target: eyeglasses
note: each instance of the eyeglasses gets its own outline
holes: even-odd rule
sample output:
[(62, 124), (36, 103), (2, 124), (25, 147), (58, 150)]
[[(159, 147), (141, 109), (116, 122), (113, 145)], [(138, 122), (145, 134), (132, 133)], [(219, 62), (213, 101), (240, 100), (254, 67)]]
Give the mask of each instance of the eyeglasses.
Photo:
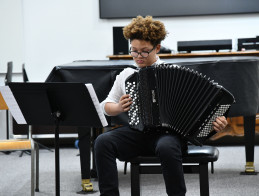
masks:
[(147, 58), (152, 51), (157, 47), (155, 46), (154, 45), (153, 49), (152, 49), (149, 51), (141, 51), (143, 52), (134, 51), (130, 50), (129, 53), (132, 57), (138, 57), (138, 55), (140, 55), (144, 58)]

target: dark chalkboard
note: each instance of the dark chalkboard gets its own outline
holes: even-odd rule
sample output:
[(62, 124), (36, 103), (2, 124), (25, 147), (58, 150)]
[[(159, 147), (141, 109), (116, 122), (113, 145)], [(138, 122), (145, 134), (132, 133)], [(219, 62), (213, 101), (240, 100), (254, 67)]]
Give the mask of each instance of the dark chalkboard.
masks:
[(164, 17), (187, 16), (212, 15), (235, 14), (259, 13), (259, 0), (99, 0), (100, 16), (101, 19), (130, 18), (135, 17), (138, 15), (147, 16), (145, 15), (150, 15), (154, 17)]

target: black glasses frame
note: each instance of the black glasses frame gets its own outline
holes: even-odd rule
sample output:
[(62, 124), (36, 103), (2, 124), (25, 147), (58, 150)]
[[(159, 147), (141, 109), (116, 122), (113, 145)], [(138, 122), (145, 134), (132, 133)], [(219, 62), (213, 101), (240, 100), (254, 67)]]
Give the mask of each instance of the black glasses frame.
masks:
[[(149, 51), (144, 51), (140, 52), (136, 51), (132, 51), (130, 47), (129, 54), (133, 57), (137, 57), (140, 55), (141, 56), (144, 58), (147, 58), (152, 51), (157, 47), (155, 46)], [(133, 52), (137, 54), (136, 56), (135, 55), (133, 56), (131, 53)], [(147, 54), (147, 56), (143, 56), (143, 52), (145, 54)]]

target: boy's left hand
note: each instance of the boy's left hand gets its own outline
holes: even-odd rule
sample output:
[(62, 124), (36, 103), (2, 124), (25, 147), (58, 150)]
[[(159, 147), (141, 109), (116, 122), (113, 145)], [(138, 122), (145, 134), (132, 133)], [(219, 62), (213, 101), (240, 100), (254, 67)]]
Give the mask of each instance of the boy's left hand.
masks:
[(221, 117), (217, 117), (215, 121), (213, 123), (214, 127), (213, 125), (214, 130), (218, 132), (223, 130), (227, 125), (228, 123), (225, 117), (226, 116), (219, 116)]

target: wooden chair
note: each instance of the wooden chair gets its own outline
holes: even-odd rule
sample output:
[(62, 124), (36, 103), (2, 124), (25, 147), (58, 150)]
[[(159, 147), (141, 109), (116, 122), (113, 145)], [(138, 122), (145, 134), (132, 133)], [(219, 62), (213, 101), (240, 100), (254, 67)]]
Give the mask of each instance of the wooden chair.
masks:
[[(184, 173), (199, 173), (200, 189), (200, 196), (209, 196), (209, 185), (208, 168), (208, 164), (211, 163), (211, 170), (212, 174), (214, 171), (213, 163), (218, 160), (219, 152), (216, 147), (208, 146), (195, 146), (189, 145), (187, 153), (183, 157), (183, 163)], [(133, 158), (129, 160), (125, 163), (124, 173), (126, 173), (127, 162), (131, 162), (131, 196), (140, 196), (140, 174), (161, 174), (162, 172), (159, 158), (155, 156), (139, 156)]]
[[(29, 129), (29, 138), (27, 139), (14, 139), (0, 140), (0, 151), (6, 152), (6, 151), (10, 152), (11, 151), (17, 151), (30, 150), (31, 152), (31, 195), (34, 196), (35, 191), (38, 192), (39, 190), (39, 148), (37, 143), (32, 139), (31, 134), (31, 129)], [(0, 110), (8, 110), (8, 107), (5, 102), (3, 98), (1, 92), (0, 95)], [(36, 161), (36, 189), (35, 186), (35, 159)]]

